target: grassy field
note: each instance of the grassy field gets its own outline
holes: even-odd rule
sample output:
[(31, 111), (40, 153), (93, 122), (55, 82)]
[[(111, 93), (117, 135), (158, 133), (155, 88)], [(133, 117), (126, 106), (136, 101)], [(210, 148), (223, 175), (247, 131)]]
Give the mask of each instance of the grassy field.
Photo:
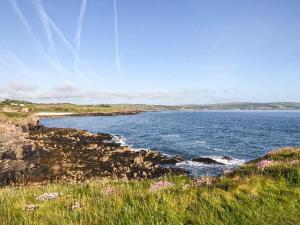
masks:
[(21, 108), (27, 108), (30, 114), (40, 112), (66, 112), (71, 113), (69, 112), (76, 113), (101, 113), (122, 112), (126, 111), (145, 110), (155, 110), (170, 109), (173, 107), (165, 106), (160, 106), (137, 104), (110, 104), (80, 105), (68, 103), (41, 104), (34, 103), (23, 101), (11, 100), (7, 100), (0, 103), (0, 113), (4, 107), (8, 107), (19, 112)]
[(109, 113), (116, 112), (133, 111), (140, 110), (144, 111), (161, 110), (234, 110), (238, 109), (243, 110), (300, 110), (300, 103), (290, 103), (286, 102), (272, 103), (230, 103), (222, 104), (200, 105), (178, 105), (174, 106), (158, 105), (134, 104), (105, 104), (85, 105), (81, 105), (66, 103), (55, 103), (51, 104), (33, 103), (24, 101), (12, 100), (6, 100), (0, 103), (0, 113), (4, 107), (9, 107), (15, 111), (19, 111), (23, 108), (27, 108), (30, 114), (41, 112), (50, 112), (73, 113)]
[[(158, 180), (120, 182), (106, 181), (95, 181), (83, 184), (51, 184), (42, 186), (15, 188), (11, 187), (0, 189), (0, 224), (57, 224), (61, 225), (68, 224), (169, 224), (252, 224), (276, 224), (291, 225), (300, 224), (300, 148), (287, 148), (268, 154), (262, 158), (245, 165), (234, 171), (227, 171), (227, 175), (216, 178), (201, 178), (195, 185), (195, 180), (185, 177), (166, 177), (162, 179), (165, 183), (157, 183)], [(58, 193), (55, 199), (42, 201), (35, 198), (45, 193)], [(34, 210), (25, 210), (24, 206), (31, 203), (38, 208)]]

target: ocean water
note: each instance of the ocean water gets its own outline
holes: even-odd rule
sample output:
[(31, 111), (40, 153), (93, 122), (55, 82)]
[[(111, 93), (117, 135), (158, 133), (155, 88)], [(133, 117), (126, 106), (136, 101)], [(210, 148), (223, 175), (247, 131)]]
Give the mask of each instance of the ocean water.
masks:
[[(300, 111), (174, 111), (164, 111), (162, 112), (148, 112), (136, 115), (128, 115), (107, 117), (103, 116), (93, 117), (68, 117), (43, 119), (41, 123), (49, 127), (75, 128), (87, 130), (94, 133), (100, 132), (116, 135), (115, 141), (122, 144), (131, 145), (135, 150), (144, 149), (154, 149), (169, 155), (181, 155), (186, 161), (177, 164), (176, 166), (188, 170), (192, 176), (215, 175), (222, 173), (223, 170), (237, 166), (245, 162), (258, 157), (273, 149), (286, 146), (300, 146)], [(213, 165), (207, 165), (200, 163), (192, 162), (191, 159), (198, 156), (209, 157), (218, 161), (227, 164), (225, 166)], [(234, 159), (230, 161), (222, 159), (223, 156), (228, 156)]]

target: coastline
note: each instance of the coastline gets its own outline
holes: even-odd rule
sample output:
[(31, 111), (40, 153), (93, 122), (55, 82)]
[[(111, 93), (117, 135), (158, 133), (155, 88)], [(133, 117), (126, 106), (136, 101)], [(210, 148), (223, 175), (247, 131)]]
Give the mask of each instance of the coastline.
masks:
[(91, 112), (85, 113), (67, 112), (41, 112), (33, 114), (37, 117), (44, 118), (62, 117), (69, 116), (75, 116), (79, 117), (84, 116), (109, 116), (128, 115), (135, 115), (146, 112), (142, 110), (133, 110), (131, 111), (125, 111), (107, 112)]
[[(27, 123), (7, 121), (5, 125), (0, 122), (0, 214), (0, 224), (74, 224), (74, 220), (87, 224), (117, 224), (150, 224), (156, 224), (163, 220), (165, 224), (197, 224), (223, 224), (225, 218), (233, 224), (238, 224), (242, 222), (246, 224), (280, 224), (284, 221), (289, 224), (296, 224), (299, 220), (300, 148), (282, 148), (268, 153), (235, 169), (225, 171), (219, 176), (205, 176), (197, 178), (192, 178), (185, 175), (184, 171), (161, 167), (160, 165), (176, 163), (182, 159), (166, 157), (158, 152), (148, 151), (133, 152), (128, 146), (122, 146), (111, 142), (113, 136), (109, 134), (92, 134), (84, 130), (56, 128), (50, 128), (39, 126), (31, 121)], [(7, 146), (3, 146), (3, 135), (8, 139)], [(8, 151), (2, 153), (3, 147)], [(196, 160), (205, 160), (200, 157)]]
[(123, 146), (119, 143), (115, 143), (112, 135), (100, 133), (96, 134), (92, 134), (86, 131), (77, 129), (49, 128), (42, 126), (38, 124), (39, 118), (35, 117), (36, 124), (28, 123), (24, 124), (2, 122), (0, 136), (1, 140), (0, 153), (0, 185), (23, 184), (27, 185), (35, 183), (64, 182), (79, 182), (98, 179), (107, 178), (119, 180), (138, 179), (143, 179), (159, 177), (166, 175), (187, 174), (184, 170), (167, 166), (184, 160), (180, 157), (170, 157), (162, 154), (156, 151), (134, 151), (128, 146)]
[[(184, 161), (183, 157), (166, 155), (157, 151), (151, 150), (141, 150), (137, 151), (129, 146), (123, 145), (115, 141), (114, 135), (101, 133), (93, 134), (85, 130), (64, 128), (49, 128), (39, 124), (39, 120), (43, 118), (50, 118), (70, 116), (105, 116), (128, 115), (135, 115), (146, 112), (139, 110), (133, 111), (124, 111), (105, 113), (79, 113), (43, 112), (27, 118), (21, 122), (11, 121), (3, 121), (4, 125), (4, 129), (0, 128), (0, 184), (20, 183), (25, 184), (41, 182), (43, 183), (52, 182), (78, 182), (97, 179), (107, 178), (119, 180), (142, 179), (149, 179), (169, 175), (188, 174), (186, 167), (187, 163), (199, 164), (225, 165), (235, 159), (223, 155), (223, 160), (199, 156), (199, 157)], [(6, 136), (6, 143), (1, 143), (1, 136)], [(222, 162), (226, 159), (227, 162)]]

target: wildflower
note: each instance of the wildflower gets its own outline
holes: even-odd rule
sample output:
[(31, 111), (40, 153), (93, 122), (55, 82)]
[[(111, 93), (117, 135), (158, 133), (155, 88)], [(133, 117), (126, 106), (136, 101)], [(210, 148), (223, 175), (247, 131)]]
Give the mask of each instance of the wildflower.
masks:
[(157, 182), (153, 184), (150, 186), (150, 190), (148, 191), (153, 192), (164, 189), (174, 186), (174, 184), (170, 182), (166, 181), (160, 181), (158, 182)]
[(72, 206), (72, 210), (74, 210), (80, 208), (80, 203), (76, 201), (75, 201)]
[(39, 206), (31, 203), (27, 204), (26, 204), (24, 208), (25, 211), (33, 211), (37, 209), (38, 207)]
[(212, 184), (214, 180), (213, 178), (208, 176), (203, 176), (205, 177), (202, 177), (196, 180), (195, 185), (198, 187), (206, 185), (208, 186), (212, 185)]
[(298, 164), (300, 161), (298, 160), (290, 160), (292, 161), (288, 162), (289, 164), (294, 165)]
[(43, 201), (48, 200), (52, 200), (56, 199), (59, 195), (57, 192), (53, 192), (51, 193), (44, 193), (44, 194), (37, 197), (36, 200)]
[(224, 176), (225, 175), (228, 175), (234, 172), (234, 170), (232, 169), (227, 169), (223, 171)]
[(105, 195), (108, 194), (112, 193), (113, 191), (114, 193), (114, 188), (110, 187), (106, 187), (104, 190), (103, 189), (101, 193)]
[(261, 161), (257, 164), (257, 168), (262, 171), (266, 168), (273, 164), (273, 161), (267, 160), (263, 160)]

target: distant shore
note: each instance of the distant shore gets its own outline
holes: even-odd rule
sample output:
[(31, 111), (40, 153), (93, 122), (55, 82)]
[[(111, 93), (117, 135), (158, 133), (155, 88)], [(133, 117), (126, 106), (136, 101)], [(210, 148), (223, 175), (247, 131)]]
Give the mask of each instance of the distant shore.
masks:
[(125, 111), (107, 112), (89, 112), (85, 113), (67, 112), (39, 112), (34, 114), (35, 116), (43, 118), (44, 117), (53, 117), (72, 116), (108, 116), (127, 115), (136, 115), (144, 112), (146, 111), (140, 110), (133, 110), (131, 111)]

